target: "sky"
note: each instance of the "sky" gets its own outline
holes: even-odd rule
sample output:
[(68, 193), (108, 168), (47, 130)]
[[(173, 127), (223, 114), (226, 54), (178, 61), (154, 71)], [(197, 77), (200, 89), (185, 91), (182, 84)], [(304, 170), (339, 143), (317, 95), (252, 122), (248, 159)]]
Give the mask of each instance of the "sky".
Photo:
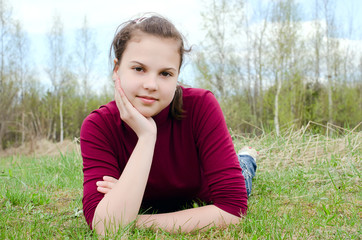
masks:
[(51, 23), (52, 16), (56, 13), (62, 16), (64, 24), (66, 29), (73, 29), (81, 26), (83, 19), (85, 15), (89, 18), (91, 25), (97, 28), (101, 28), (105, 27), (114, 29), (122, 22), (134, 17), (143, 12), (156, 12), (166, 16), (170, 19), (177, 25), (181, 27), (187, 26), (193, 30), (195, 29), (195, 25), (199, 19), (199, 14), (201, 7), (200, 1), (196, 0), (175, 0), (171, 1), (163, 0), (154, 0), (150, 1), (146, 0), (104, 0), (102, 1), (96, 0), (11, 0), (10, 3), (13, 7), (15, 17), (21, 19), (27, 31), (33, 33), (40, 33), (48, 31)]
[[(38, 73), (42, 78), (46, 79), (43, 63), (47, 57), (47, 45), (46, 34), (52, 26), (52, 20), (54, 15), (60, 15), (64, 26), (65, 35), (68, 36), (67, 41), (68, 48), (74, 49), (75, 45), (74, 34), (76, 30), (81, 27), (85, 16), (87, 17), (89, 24), (97, 33), (96, 40), (99, 53), (99, 60), (97, 68), (98, 78), (102, 79), (96, 83), (107, 81), (109, 70), (108, 51), (116, 29), (118, 25), (130, 19), (137, 17), (146, 12), (155, 12), (164, 16), (172, 21), (175, 25), (185, 36), (188, 41), (195, 43), (200, 41), (200, 19), (201, 2), (197, 0), (175, 0), (171, 1), (163, 0), (101, 0), (11, 0), (9, 2), (13, 9), (13, 18), (19, 20), (27, 33), (31, 41), (31, 52), (35, 53), (31, 58), (35, 58), (35, 67)], [(191, 69), (185, 72), (190, 73)]]
[[(19, 20), (27, 33), (31, 41), (31, 52), (35, 67), (42, 78), (46, 79), (44, 71), (44, 63), (47, 56), (47, 45), (46, 34), (51, 27), (54, 14), (60, 15), (64, 26), (65, 35), (67, 36), (67, 45), (70, 50), (73, 50), (75, 46), (74, 34), (75, 30), (81, 27), (84, 17), (87, 16), (89, 24), (97, 33), (96, 40), (99, 53), (99, 60), (97, 70), (98, 78), (102, 79), (99, 83), (107, 80), (110, 69), (108, 59), (108, 50), (116, 29), (119, 24), (123, 22), (136, 17), (145, 12), (156, 12), (171, 20), (175, 25), (185, 36), (189, 43), (195, 47), (202, 42), (204, 35), (202, 28), (202, 19), (200, 14), (209, 0), (7, 0), (13, 9), (13, 18)], [(336, 13), (337, 19), (346, 19), (343, 21), (349, 21), (349, 16), (353, 16), (353, 33), (350, 38), (362, 40), (361, 30), (362, 22), (362, 0), (336, 0)], [(297, 0), (305, 9), (305, 19), (308, 20), (312, 13), (307, 10), (314, 4), (314, 0)], [(188, 66), (187, 61), (182, 78), (187, 79), (192, 73), (192, 67)], [(254, 5), (260, 2), (264, 4), (271, 0), (248, 0)], [(246, 10), (251, 13), (255, 6), (249, 5)]]

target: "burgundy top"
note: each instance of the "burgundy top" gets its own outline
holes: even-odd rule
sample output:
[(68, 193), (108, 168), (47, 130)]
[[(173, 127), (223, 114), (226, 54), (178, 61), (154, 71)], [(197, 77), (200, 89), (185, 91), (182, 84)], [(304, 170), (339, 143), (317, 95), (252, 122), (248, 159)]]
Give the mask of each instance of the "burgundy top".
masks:
[[(212, 93), (203, 89), (183, 88), (183, 108), (185, 112), (185, 118), (178, 120), (173, 119), (169, 113), (169, 106), (153, 117), (157, 125), (157, 139), (155, 147), (153, 160), (143, 200), (143, 207), (151, 207), (161, 212), (177, 210), (185, 206), (186, 202), (197, 199), (210, 203), (227, 212), (236, 216), (247, 213), (247, 195), (244, 180), (234, 147), (223, 116), (220, 106)], [(121, 120), (118, 109), (114, 101), (94, 111), (84, 120), (81, 130), (80, 139), (83, 162), (84, 181), (83, 210), (87, 223), (91, 226), (96, 207), (104, 195), (97, 191), (96, 182), (102, 180), (103, 176), (107, 175), (118, 179), (124, 168), (137, 142), (137, 136), (129, 126)]]

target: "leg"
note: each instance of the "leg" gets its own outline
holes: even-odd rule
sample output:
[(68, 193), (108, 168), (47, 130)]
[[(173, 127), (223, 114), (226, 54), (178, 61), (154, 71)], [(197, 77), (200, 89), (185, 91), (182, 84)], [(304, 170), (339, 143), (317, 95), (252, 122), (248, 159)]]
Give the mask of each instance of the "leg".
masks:
[(257, 169), (256, 160), (257, 155), (253, 154), (254, 149), (250, 149), (249, 151), (242, 149), (238, 154), (239, 163), (242, 169), (242, 173), (244, 177), (246, 186), (246, 187), (248, 198), (250, 194), (252, 189), (252, 180), (255, 175), (256, 169)]

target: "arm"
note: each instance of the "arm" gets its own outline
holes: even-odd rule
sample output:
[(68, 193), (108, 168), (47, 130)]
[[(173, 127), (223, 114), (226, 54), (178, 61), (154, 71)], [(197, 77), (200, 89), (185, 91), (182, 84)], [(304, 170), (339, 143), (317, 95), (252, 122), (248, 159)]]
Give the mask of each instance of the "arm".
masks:
[(204, 230), (214, 226), (219, 227), (225, 227), (230, 224), (236, 224), (242, 219), (222, 210), (214, 205), (209, 205), (205, 206), (169, 213), (149, 215), (139, 215), (136, 224), (138, 227), (145, 228), (160, 228), (168, 232), (176, 233), (179, 232), (191, 232), (195, 230)]
[[(229, 224), (235, 224), (241, 221), (241, 218), (226, 212), (213, 205), (209, 205), (200, 207), (188, 209), (180, 211), (168, 213), (147, 215), (138, 215), (136, 222), (136, 226), (142, 228), (151, 228), (155, 229), (159, 228), (171, 233), (184, 232), (191, 232), (195, 230), (203, 230), (213, 226), (220, 227), (225, 227)], [(118, 180), (111, 177), (105, 176), (103, 181), (98, 182), (98, 191), (106, 194), (106, 197), (117, 186)]]
[[(112, 190), (100, 201), (95, 211), (92, 225), (96, 232), (101, 234), (105, 232), (105, 227), (118, 226), (125, 226), (135, 220), (139, 211), (152, 161), (153, 149), (155, 142), (155, 138), (150, 137), (148, 138), (139, 138), (135, 148), (119, 180)], [(114, 229), (110, 228), (111, 231), (116, 231), (117, 227)]]
[(92, 224), (97, 233), (104, 234), (107, 227), (111, 231), (116, 231), (119, 226), (125, 226), (135, 220), (139, 211), (146, 185), (152, 161), (156, 137), (156, 125), (152, 118), (145, 118), (130, 104), (119, 85), (119, 78), (116, 81), (116, 92), (115, 97), (117, 105), (120, 111), (121, 118), (134, 130), (138, 137), (138, 141), (122, 174), (117, 182), (105, 197), (99, 203), (96, 208)]
[[(230, 160), (236, 156), (231, 140), (226, 127), (223, 122), (221, 110), (217, 107), (219, 114), (220, 120), (208, 121), (212, 119), (209, 115), (215, 111), (216, 100), (207, 102), (208, 106), (203, 108), (206, 112), (198, 115), (201, 117), (205, 117), (205, 121), (201, 120), (200, 126), (195, 126), (196, 129), (201, 129), (201, 133), (197, 135), (198, 143), (198, 147), (202, 153), (201, 157), (204, 161), (204, 170), (209, 183), (212, 196), (213, 205), (170, 213), (150, 215), (139, 215), (136, 219), (136, 225), (139, 227), (149, 227), (160, 228), (166, 231), (173, 232), (181, 231), (188, 232), (198, 229), (204, 229), (212, 226), (223, 227), (231, 223), (236, 223), (240, 221), (240, 216), (246, 212), (246, 201), (240, 200), (246, 197), (245, 184), (243, 190), (242, 185), (243, 179), (241, 173), (240, 167), (237, 162), (237, 158), (232, 161)], [(103, 177), (103, 181), (97, 183), (98, 191), (107, 195), (110, 190), (116, 185), (118, 180), (107, 177)], [(227, 148), (223, 147), (220, 153), (215, 152), (215, 147), (210, 146), (224, 144), (228, 141)], [(229, 169), (233, 174), (229, 176)], [(209, 125), (203, 125), (206, 121)], [(224, 156), (226, 152), (228, 156)]]

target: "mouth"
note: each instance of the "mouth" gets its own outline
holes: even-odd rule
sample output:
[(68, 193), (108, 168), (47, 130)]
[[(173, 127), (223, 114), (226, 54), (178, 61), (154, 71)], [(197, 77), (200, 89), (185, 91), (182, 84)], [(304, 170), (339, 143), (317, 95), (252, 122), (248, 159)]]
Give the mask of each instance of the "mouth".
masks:
[(156, 101), (158, 101), (158, 99), (150, 96), (137, 96), (137, 98), (139, 98), (142, 102), (146, 104), (150, 104)]
[(140, 96), (136, 96), (139, 98), (151, 100), (155, 100), (155, 101), (158, 99), (151, 96), (142, 95), (138, 95)]

